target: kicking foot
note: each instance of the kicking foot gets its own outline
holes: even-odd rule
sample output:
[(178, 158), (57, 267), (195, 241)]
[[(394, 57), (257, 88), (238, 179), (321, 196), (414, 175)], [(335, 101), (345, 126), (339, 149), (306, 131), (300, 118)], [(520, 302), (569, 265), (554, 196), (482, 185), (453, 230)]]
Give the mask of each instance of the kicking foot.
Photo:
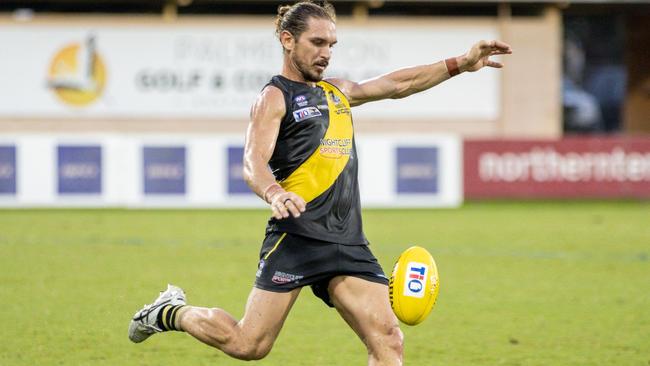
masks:
[(186, 304), (185, 292), (180, 288), (172, 285), (168, 285), (167, 290), (160, 293), (159, 297), (152, 303), (145, 306), (134, 315), (130, 323), (128, 333), (130, 340), (135, 343), (140, 343), (155, 333), (163, 332), (174, 326), (166, 325), (168, 329), (164, 329), (166, 324), (160, 324), (159, 320), (161, 311), (168, 305), (174, 307), (181, 306)]

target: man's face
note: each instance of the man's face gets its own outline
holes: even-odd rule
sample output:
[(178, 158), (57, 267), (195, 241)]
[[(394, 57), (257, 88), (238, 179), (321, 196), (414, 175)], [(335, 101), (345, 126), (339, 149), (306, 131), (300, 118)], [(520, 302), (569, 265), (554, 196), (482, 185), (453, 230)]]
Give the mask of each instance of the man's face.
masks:
[(329, 20), (325, 19), (311, 17), (308, 22), (308, 27), (295, 42), (293, 49), (288, 52), (292, 62), (307, 82), (316, 82), (322, 80), (323, 74), (329, 63), (333, 45), (337, 42), (335, 24)]

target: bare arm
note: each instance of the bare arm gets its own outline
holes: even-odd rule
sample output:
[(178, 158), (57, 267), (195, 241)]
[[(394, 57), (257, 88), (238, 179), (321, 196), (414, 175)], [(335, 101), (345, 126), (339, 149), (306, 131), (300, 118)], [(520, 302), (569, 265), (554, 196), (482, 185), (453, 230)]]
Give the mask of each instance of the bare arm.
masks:
[[(341, 89), (348, 98), (352, 107), (369, 102), (385, 99), (399, 99), (428, 89), (448, 79), (456, 73), (448, 68), (448, 62), (441, 61), (433, 64), (410, 67), (401, 69), (358, 83), (341, 79), (332, 79), (331, 82)], [(510, 46), (502, 42), (496, 41), (481, 41), (475, 44), (466, 54), (449, 60), (457, 64), (457, 72), (469, 71), (474, 72), (486, 66), (497, 68), (504, 67), (501, 63), (490, 60), (489, 56), (512, 53)]]
[(294, 193), (285, 191), (275, 180), (275, 178), (268, 168), (268, 163), (274, 151), (281, 121), (286, 109), (282, 92), (273, 86), (269, 86), (259, 95), (251, 110), (251, 119), (247, 131), (244, 152), (244, 168), (243, 173), (245, 181), (256, 194), (270, 204), (275, 219), (281, 219), (290, 216), (299, 217), (301, 212), (304, 212), (306, 204), (302, 198)]

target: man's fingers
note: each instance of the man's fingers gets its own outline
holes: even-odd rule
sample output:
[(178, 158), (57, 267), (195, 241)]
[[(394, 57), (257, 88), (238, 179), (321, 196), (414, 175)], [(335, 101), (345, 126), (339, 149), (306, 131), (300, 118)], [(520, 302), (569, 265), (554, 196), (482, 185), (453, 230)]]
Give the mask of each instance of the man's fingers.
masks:
[(299, 210), (291, 199), (292, 198), (287, 198), (284, 204), (293, 217), (297, 217), (296, 218), (300, 216), (300, 210)]
[(502, 68), (504, 64), (490, 60), (488, 60), (486, 64), (487, 66), (495, 68)]
[(492, 41), (494, 42), (493, 47), (504, 52), (505, 53), (512, 53), (512, 51), (511, 46), (503, 42), (496, 40)]
[(284, 203), (280, 200), (276, 200), (273, 205), (274, 207), (281, 216), (280, 218), (285, 218), (289, 217), (289, 212), (286, 207)]
[(485, 46), (486, 46), (493, 49), (508, 50), (512, 49), (511, 48), (510, 45), (498, 40), (493, 40), (489, 42), (486, 42)]
[(276, 219), (282, 219), (282, 215), (279, 212), (275, 205), (273, 205), (271, 206), (272, 212), (272, 216)]
[(306, 203), (303, 198), (296, 194), (291, 192), (290, 194), (290, 198), (292, 202), (295, 206), (300, 212), (304, 212), (306, 208)]
[(512, 52), (508, 52), (501, 50), (493, 50), (490, 52), (490, 56), (499, 55), (509, 54)]
[(490, 41), (483, 41), (479, 42), (479, 47), (483, 53), (489, 50), (490, 52), (497, 51), (501, 52), (501, 54), (508, 54), (512, 53), (512, 49), (511, 49), (510, 45), (507, 44), (503, 42), (496, 40), (494, 40)]
[(284, 192), (275, 195), (272, 199), (271, 206), (273, 217), (276, 219), (288, 218), (289, 216), (298, 217), (306, 210), (306, 203), (302, 197), (292, 192)]
[(275, 203), (271, 205), (272, 210), (272, 214), (274, 218), (279, 220), (284, 218), (288, 218), (289, 214), (287, 210), (281, 202), (275, 202)]

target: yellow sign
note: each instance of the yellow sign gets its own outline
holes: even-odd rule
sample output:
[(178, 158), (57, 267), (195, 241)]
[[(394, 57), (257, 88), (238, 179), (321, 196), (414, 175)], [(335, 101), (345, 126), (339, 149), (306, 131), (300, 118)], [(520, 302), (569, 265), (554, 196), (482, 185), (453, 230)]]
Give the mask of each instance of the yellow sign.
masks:
[(90, 36), (84, 43), (74, 43), (66, 46), (56, 53), (50, 65), (48, 72), (48, 85), (59, 99), (66, 104), (79, 107), (86, 106), (94, 102), (102, 93), (105, 85), (106, 77), (106, 71), (104, 63), (96, 51), (94, 36)]

